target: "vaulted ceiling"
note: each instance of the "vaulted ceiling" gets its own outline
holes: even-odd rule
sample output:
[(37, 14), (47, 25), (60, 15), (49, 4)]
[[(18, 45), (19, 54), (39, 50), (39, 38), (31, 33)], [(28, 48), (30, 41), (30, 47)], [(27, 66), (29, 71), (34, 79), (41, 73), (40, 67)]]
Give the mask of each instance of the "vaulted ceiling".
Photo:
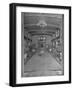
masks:
[(24, 13), (24, 27), (25, 31), (26, 31), (32, 35), (38, 35), (43, 34), (50, 35), (54, 34), (58, 29), (59, 31), (62, 26), (62, 21), (63, 15), (61, 14), (54, 14), (40, 13)]

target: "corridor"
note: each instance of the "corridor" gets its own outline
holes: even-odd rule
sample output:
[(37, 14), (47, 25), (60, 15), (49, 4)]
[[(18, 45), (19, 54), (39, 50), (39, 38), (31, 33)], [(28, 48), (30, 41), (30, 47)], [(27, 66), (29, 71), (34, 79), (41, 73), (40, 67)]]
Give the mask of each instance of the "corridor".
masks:
[(55, 76), (64, 75), (64, 57), (63, 59), (64, 53), (64, 46), (63, 42), (64, 44), (63, 31), (64, 31), (63, 24), (62, 25), (64, 16), (61, 14), (51, 14), (43, 13), (45, 14), (41, 13), (27, 13), (29, 12), (23, 13), (22, 11), (22, 24), (21, 41), (22, 43), (21, 44), (22, 48), (21, 46), (21, 56), (22, 54), (21, 61), (22, 65), (21, 66), (21, 76), (24, 77), (31, 77), (48, 76)]

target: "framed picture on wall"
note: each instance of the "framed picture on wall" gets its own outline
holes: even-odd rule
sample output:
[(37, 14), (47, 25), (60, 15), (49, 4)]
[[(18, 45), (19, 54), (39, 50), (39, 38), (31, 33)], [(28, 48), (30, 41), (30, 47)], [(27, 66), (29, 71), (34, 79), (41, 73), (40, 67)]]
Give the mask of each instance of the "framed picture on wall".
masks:
[(27, 4), (13, 3), (11, 4), (10, 5), (10, 73), (10, 86), (14, 86), (12, 87), (19, 86), (26, 86), (37, 85), (41, 85), (58, 84), (71, 83), (71, 7), (69, 6), (57, 6), (53, 5)]

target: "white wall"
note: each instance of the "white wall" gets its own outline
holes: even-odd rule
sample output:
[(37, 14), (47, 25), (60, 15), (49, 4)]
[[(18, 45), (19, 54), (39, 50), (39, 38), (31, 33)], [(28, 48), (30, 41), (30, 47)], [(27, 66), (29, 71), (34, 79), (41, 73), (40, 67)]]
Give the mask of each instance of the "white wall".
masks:
[(33, 86), (29, 87), (25, 87), (13, 88), (8, 86), (9, 76), (9, 3), (15, 2), (18, 3), (28, 3), (43, 4), (47, 4), (52, 5), (50, 4), (55, 5), (65, 5), (70, 6), (68, 5), (73, 5), (73, 1), (72, 3), (73, 0), (0, 0), (0, 90), (11, 90), (15, 89), (16, 90), (21, 90), (19, 89), (24, 90), (72, 90), (73, 88), (73, 83), (71, 84), (54, 85), (39, 86), (37, 86), (31, 87)]

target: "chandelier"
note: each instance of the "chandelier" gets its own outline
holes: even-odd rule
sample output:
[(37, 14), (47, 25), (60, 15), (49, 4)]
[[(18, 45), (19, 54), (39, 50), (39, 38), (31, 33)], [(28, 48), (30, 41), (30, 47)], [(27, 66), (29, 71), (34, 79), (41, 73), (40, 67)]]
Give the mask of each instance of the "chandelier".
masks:
[(46, 24), (45, 20), (40, 20), (37, 24), (37, 26), (43, 27), (47, 26), (47, 22)]

